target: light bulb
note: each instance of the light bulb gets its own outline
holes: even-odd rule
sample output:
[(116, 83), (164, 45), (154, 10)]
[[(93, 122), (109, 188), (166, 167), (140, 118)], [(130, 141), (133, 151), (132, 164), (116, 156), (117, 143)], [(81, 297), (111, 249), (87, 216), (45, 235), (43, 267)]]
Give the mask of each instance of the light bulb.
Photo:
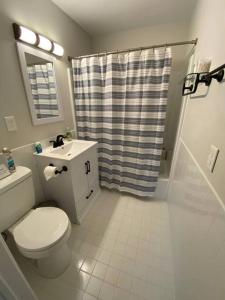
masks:
[(33, 45), (36, 44), (37, 38), (35, 33), (29, 29), (23, 26), (19, 26), (20, 30), (20, 36), (18, 37), (20, 40)]
[(53, 43), (53, 49), (52, 53), (58, 56), (63, 56), (64, 52), (64, 50), (62, 46), (54, 42)]
[(39, 39), (39, 42), (37, 46), (42, 49), (48, 51), (50, 51), (52, 48), (52, 42), (48, 39), (45, 37), (41, 35), (38, 35)]

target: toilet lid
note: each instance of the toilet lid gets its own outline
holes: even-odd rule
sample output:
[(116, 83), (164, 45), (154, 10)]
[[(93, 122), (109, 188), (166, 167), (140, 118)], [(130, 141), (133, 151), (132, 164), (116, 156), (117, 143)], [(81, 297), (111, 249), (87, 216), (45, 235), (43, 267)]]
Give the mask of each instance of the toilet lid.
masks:
[(14, 227), (13, 233), (16, 244), (20, 247), (29, 251), (35, 251), (42, 250), (51, 246), (57, 242), (64, 235), (67, 230), (69, 225), (69, 221), (68, 217), (64, 211), (58, 208), (52, 207), (43, 207), (35, 209), (18, 224)]

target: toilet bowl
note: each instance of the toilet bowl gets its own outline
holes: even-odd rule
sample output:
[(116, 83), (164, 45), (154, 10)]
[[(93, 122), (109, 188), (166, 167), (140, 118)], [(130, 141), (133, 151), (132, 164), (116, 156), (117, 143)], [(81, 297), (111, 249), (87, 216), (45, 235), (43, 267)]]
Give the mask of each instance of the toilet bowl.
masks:
[(70, 263), (71, 259), (71, 252), (68, 247), (67, 242), (70, 236), (71, 228), (70, 222), (65, 212), (59, 208), (51, 207), (45, 207), (33, 209), (14, 225), (8, 229), (11, 234), (12, 234), (17, 247), (20, 253), (25, 257), (33, 259), (38, 272), (42, 276), (51, 278), (56, 277), (62, 273), (63, 273)]
[(39, 274), (45, 277), (54, 278), (60, 275), (69, 266), (71, 259), (71, 251), (67, 244), (71, 231), (71, 224), (67, 215), (62, 209), (54, 207), (42, 207), (34, 209), (33, 207), (35, 204), (33, 183), (31, 170), (24, 167), (18, 166), (16, 172), (0, 181), (0, 232), (6, 230), (11, 234), (20, 253), (25, 257), (29, 259), (33, 262)]

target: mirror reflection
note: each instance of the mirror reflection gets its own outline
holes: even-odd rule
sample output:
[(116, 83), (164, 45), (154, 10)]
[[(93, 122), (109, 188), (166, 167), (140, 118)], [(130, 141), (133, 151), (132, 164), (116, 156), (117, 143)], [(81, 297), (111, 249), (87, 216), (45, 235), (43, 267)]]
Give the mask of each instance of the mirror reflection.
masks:
[(34, 108), (37, 119), (41, 119), (59, 116), (59, 107), (57, 99), (57, 93), (56, 82), (53, 65), (53, 62), (44, 59), (36, 56), (29, 53), (25, 53), (25, 57), (28, 76), (34, 105)]

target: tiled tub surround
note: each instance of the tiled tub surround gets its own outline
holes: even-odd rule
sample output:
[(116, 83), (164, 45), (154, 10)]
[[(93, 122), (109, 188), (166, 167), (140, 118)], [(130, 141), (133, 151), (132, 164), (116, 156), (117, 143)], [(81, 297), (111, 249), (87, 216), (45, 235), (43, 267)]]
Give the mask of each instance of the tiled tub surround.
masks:
[(208, 182), (191, 153), (185, 144), (181, 141), (178, 152), (178, 156), (173, 180), (169, 190), (169, 199), (168, 203), (169, 207), (173, 245), (174, 268), (175, 278), (175, 300), (210, 300), (215, 299), (220, 300), (225, 299), (225, 286), (224, 282), (225, 274), (225, 214), (222, 202)]
[(81, 225), (72, 225), (72, 232), (70, 242), (73, 252), (72, 263), (65, 273), (56, 279), (45, 279), (40, 277), (33, 271), (32, 267), (22, 256), (15, 254), (17, 260), (29, 282), (41, 300), (74, 300), (78, 299), (89, 300), (99, 299), (104, 300), (132, 300), (136, 299), (163, 300), (173, 300), (173, 269), (170, 236), (168, 209), (166, 202), (158, 200), (144, 201), (125, 194), (103, 190), (99, 198), (91, 209)]

